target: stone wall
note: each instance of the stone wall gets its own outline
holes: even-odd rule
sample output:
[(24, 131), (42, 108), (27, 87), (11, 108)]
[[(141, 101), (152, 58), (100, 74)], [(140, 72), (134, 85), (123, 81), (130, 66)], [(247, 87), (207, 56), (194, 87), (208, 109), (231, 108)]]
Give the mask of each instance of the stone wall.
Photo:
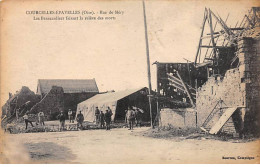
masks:
[(244, 89), (240, 84), (241, 82), (239, 69), (238, 68), (234, 69), (228, 70), (223, 78), (219, 76), (217, 77), (210, 77), (206, 83), (201, 87), (198, 90), (197, 95), (197, 99), (196, 108), (198, 115), (198, 125), (201, 126), (214, 108), (218, 102), (218, 101), (223, 100), (223, 107), (245, 107), (245, 93)]
[(47, 120), (51, 120), (55, 119), (58, 114), (61, 110), (64, 110), (64, 95), (63, 88), (61, 87), (53, 86), (49, 93), (46, 95), (45, 96), (41, 101), (31, 108), (30, 113), (32, 114), (36, 114), (40, 112), (40, 111), (44, 112), (45, 116)]
[[(197, 95), (197, 99), (196, 108), (198, 115), (198, 125), (201, 126), (215, 106), (219, 100), (223, 100), (223, 107), (237, 107), (239, 108), (232, 116), (224, 126), (221, 130), (229, 133), (240, 132), (254, 133), (259, 132), (259, 119), (260, 121), (259, 112), (260, 106), (259, 99), (260, 101), (259, 95), (260, 89), (259, 85), (260, 81), (260, 44), (259, 39), (247, 38), (243, 38), (238, 41), (237, 57), (239, 58), (239, 66), (240, 67), (228, 70), (223, 77), (219, 76), (209, 78), (207, 82), (203, 86), (198, 89)], [(219, 117), (222, 115), (220, 113)]]
[(259, 121), (260, 119), (260, 94), (259, 96), (260, 88), (260, 39), (254, 38), (246, 38), (244, 37), (238, 41), (238, 52), (237, 52), (239, 59), (239, 70), (241, 73), (241, 84), (246, 93), (245, 92), (246, 102), (246, 107), (243, 114), (244, 116), (244, 131), (250, 133), (259, 133), (260, 131), (259, 129), (260, 125)]
[(160, 125), (161, 126), (170, 126), (183, 128), (186, 127), (196, 127), (196, 112), (192, 109), (189, 108), (185, 109), (175, 109), (165, 108), (160, 111), (161, 120)]

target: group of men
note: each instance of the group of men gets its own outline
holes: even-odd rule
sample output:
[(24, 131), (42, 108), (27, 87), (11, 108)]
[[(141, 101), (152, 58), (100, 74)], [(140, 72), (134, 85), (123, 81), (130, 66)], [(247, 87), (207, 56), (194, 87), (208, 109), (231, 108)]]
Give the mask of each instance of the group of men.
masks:
[(112, 121), (111, 117), (113, 114), (111, 109), (109, 108), (111, 107), (107, 107), (107, 109), (105, 113), (104, 114), (102, 110), (101, 112), (98, 107), (96, 107), (95, 112), (95, 120), (97, 125), (100, 125), (100, 128), (104, 128), (105, 124), (106, 126), (106, 130), (110, 130), (111, 128), (110, 129), (111, 119)]
[[(100, 128), (102, 128), (106, 127), (106, 130), (110, 130), (111, 118), (113, 114), (111, 109), (108, 106), (105, 113), (102, 112), (104, 111), (100, 111), (98, 107), (96, 107), (95, 112), (95, 120), (96, 124), (100, 126)], [(128, 123), (129, 129), (130, 131), (131, 129), (132, 131), (135, 120), (137, 121), (137, 125), (140, 124), (140, 120), (138, 115), (138, 111), (134, 110), (133, 107), (130, 106), (126, 112), (126, 122)], [(59, 129), (61, 131), (65, 129), (65, 124), (66, 116), (64, 112), (62, 111), (58, 114), (57, 118), (60, 122)], [(77, 129), (83, 129), (83, 127), (84, 117), (80, 110), (76, 117), (77, 125)], [(38, 125), (38, 123), (41, 125), (45, 126), (44, 121), (44, 113), (41, 111), (40, 111), (37, 116), (38, 118), (36, 122), (36, 125)], [(27, 130), (28, 124), (29, 122), (33, 128), (32, 120), (31, 122), (29, 119), (28, 113), (27, 111), (23, 117), (25, 122), (26, 128)], [(69, 121), (70, 123), (74, 123), (74, 119), (72, 110), (69, 109), (68, 114)]]
[[(36, 125), (40, 124), (38, 125), (42, 126), (45, 126), (44, 119), (45, 119), (44, 114), (41, 110), (37, 115)], [(28, 110), (23, 117), (25, 122), (26, 128), (25, 129), (29, 128), (28, 127), (28, 123), (30, 123), (32, 127), (34, 127), (32, 122), (30, 119), (29, 121)]]
[[(58, 114), (57, 118), (60, 122), (59, 130), (61, 131), (65, 129), (65, 123), (66, 117), (63, 111), (62, 111)], [(83, 125), (84, 117), (82, 113), (81, 114), (81, 110), (77, 115), (76, 117), (77, 125), (77, 130), (80, 129), (82, 130), (83, 129)], [(68, 115), (70, 123), (72, 123), (70, 122), (74, 123), (73, 114), (72, 116), (72, 112), (69, 108)]]

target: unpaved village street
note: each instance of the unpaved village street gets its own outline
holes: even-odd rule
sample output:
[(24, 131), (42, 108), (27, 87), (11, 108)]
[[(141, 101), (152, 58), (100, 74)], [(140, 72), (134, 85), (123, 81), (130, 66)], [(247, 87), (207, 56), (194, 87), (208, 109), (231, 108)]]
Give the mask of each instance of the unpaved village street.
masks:
[[(179, 137), (172, 139), (161, 139), (145, 137), (137, 134), (148, 129), (149, 128), (141, 128), (130, 131), (125, 128), (117, 128), (110, 131), (100, 130), (71, 131), (65, 132), (35, 133), (26, 133), (9, 135), (9, 140), (16, 141), (6, 146), (12, 153), (8, 153), (9, 162), (21, 163), (30, 161), (30, 163), (215, 163), (254, 163), (259, 162), (259, 140), (251, 142), (244, 143), (232, 141), (224, 141), (209, 139), (197, 140), (199, 139), (186, 139)], [(249, 156), (256, 158), (253, 160), (248, 160), (238, 159), (238, 156), (243, 157)], [(222, 159), (223, 155), (225, 157), (235, 157), (236, 160), (232, 159), (228, 160)], [(23, 148), (19, 146), (25, 146)]]

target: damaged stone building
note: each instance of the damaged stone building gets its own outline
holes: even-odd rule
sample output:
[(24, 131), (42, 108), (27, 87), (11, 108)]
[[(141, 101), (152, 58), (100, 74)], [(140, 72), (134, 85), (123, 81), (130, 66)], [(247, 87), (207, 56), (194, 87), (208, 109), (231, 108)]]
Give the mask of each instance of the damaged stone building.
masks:
[[(37, 95), (27, 87), (25, 86), (24, 85), (21, 89), (14, 94), (9, 93), (9, 98), (6, 103), (2, 106), (2, 111), (1, 120), (6, 123), (9, 123), (15, 120), (16, 120), (17, 116), (21, 116), (22, 115), (28, 110), (31, 108), (41, 100), (41, 96)], [(17, 115), (18, 114), (20, 115)]]
[[(57, 115), (61, 110), (66, 112), (70, 109), (76, 111), (77, 105), (79, 103), (99, 93), (99, 91), (95, 79), (85, 79), (79, 80), (81, 79), (76, 80), (68, 79), (58, 79), (54, 80), (50, 79), (39, 79), (37, 87), (37, 92), (35, 93), (27, 87), (22, 87), (22, 89), (12, 96), (10, 93), (10, 97), (2, 108), (2, 120), (3, 124), (8, 123), (15, 121), (17, 117), (22, 117), (25, 113), (25, 112), (29, 111), (29, 114), (35, 115), (41, 111), (45, 113), (46, 120), (55, 120)], [(19, 114), (17, 115), (17, 109)]]
[[(157, 62), (157, 83), (158, 97), (160, 105), (160, 125), (165, 126), (172, 125), (178, 127), (199, 127), (204, 131), (211, 134), (225, 133), (230, 134), (259, 134), (260, 118), (259, 114), (260, 106), (260, 99), (259, 95), (260, 89), (260, 81), (259, 77), (260, 73), (260, 7), (253, 7), (234, 27), (230, 27), (226, 24), (228, 17), (224, 20), (219, 16), (217, 16), (209, 9), (205, 8), (201, 34), (199, 40), (199, 44), (194, 62), (180, 63), (161, 63)], [(187, 105), (177, 105), (189, 103)], [(168, 104), (170, 100), (172, 104)]]

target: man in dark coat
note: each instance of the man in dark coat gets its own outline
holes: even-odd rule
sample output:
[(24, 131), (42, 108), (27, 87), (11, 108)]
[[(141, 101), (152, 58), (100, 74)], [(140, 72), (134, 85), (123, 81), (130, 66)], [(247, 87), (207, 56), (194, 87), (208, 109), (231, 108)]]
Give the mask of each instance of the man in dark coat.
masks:
[(57, 115), (58, 120), (59, 118), (60, 124), (59, 130), (61, 131), (65, 129), (65, 119), (66, 119), (65, 115), (63, 111), (62, 110), (58, 116)]
[(100, 128), (104, 128), (105, 122), (105, 116), (103, 112), (102, 110), (99, 116)]
[(98, 107), (96, 107), (95, 112), (96, 124), (98, 125), (99, 124), (99, 120), (100, 110), (99, 111)]
[(107, 109), (106, 112), (104, 116), (105, 116), (106, 128), (106, 130), (110, 130), (111, 116), (112, 116), (111, 113), (107, 112), (109, 111)]
[(83, 125), (82, 124), (84, 120), (84, 117), (82, 113), (81, 112), (80, 110), (78, 115), (77, 113), (76, 121), (77, 119), (77, 130), (80, 126), (80, 129), (83, 129)]

